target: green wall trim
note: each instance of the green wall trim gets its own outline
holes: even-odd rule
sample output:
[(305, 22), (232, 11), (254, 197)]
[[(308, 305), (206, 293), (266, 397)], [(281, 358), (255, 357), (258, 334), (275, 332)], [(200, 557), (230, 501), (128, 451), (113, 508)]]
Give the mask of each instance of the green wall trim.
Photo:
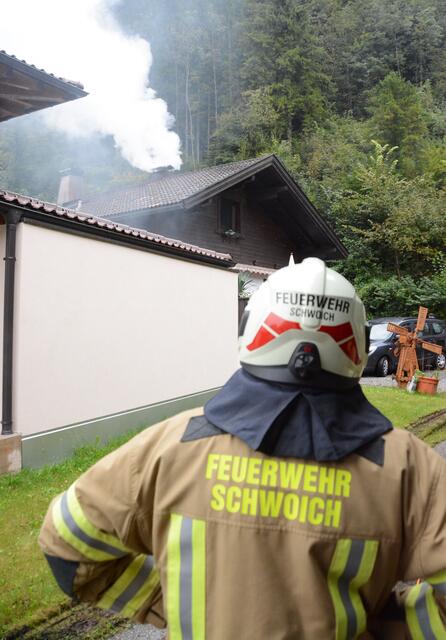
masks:
[(23, 437), (22, 442), (22, 468), (39, 468), (46, 465), (56, 463), (71, 456), (75, 450), (85, 445), (93, 443), (105, 444), (111, 439), (132, 430), (141, 430), (183, 411), (203, 405), (220, 390), (216, 388), (191, 395), (185, 396), (108, 416), (95, 419), (45, 432)]

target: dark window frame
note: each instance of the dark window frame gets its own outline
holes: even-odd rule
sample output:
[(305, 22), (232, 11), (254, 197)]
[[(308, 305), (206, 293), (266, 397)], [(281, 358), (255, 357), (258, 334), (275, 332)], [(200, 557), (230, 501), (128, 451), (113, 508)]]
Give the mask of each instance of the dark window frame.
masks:
[[(233, 198), (225, 197), (221, 197), (218, 202), (217, 215), (217, 229), (220, 234), (232, 237), (241, 237), (241, 231), (242, 205), (240, 201)], [(224, 211), (224, 204), (231, 205), (231, 210), (228, 216), (228, 210)], [(224, 221), (223, 216), (227, 218), (226, 222)]]

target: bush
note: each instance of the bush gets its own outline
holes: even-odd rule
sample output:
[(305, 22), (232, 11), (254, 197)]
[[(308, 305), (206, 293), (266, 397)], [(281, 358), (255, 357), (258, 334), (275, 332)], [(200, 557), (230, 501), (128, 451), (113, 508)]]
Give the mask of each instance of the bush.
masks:
[(383, 277), (376, 277), (366, 281), (356, 283), (357, 290), (366, 307), (369, 317), (390, 316), (416, 316), (420, 305), (427, 307), (429, 312), (442, 317), (446, 317), (446, 270), (431, 277), (425, 277), (415, 280), (410, 276), (405, 276), (399, 279), (395, 276)]

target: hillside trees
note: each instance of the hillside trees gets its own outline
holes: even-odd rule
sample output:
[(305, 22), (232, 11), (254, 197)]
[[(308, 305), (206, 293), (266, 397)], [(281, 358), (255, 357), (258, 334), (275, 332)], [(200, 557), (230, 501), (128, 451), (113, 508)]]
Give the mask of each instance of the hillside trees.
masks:
[(211, 139), (218, 126), (219, 118), (232, 111), (239, 99), (240, 91), (239, 71), (240, 65), (240, 26), (243, 4), (240, 0), (134, 0), (129, 0), (118, 7), (119, 19), (127, 30), (147, 38), (151, 44), (154, 52), (154, 63), (151, 74), (151, 85), (166, 101), (176, 121), (176, 130), (182, 139), (183, 157), (186, 168), (197, 168), (208, 157)]
[(434, 186), (421, 177), (417, 177), (411, 180), (398, 175), (397, 168), (398, 160), (392, 158), (396, 149), (373, 141), (374, 149), (364, 164), (359, 164), (352, 177), (350, 187), (333, 207), (333, 214), (344, 229), (344, 236), (352, 241), (352, 256), (356, 253), (358, 258), (362, 251), (373, 257), (375, 272), (392, 273), (400, 278), (405, 272), (415, 275), (428, 275), (432, 270), (432, 264), (442, 258), (446, 244), (446, 219), (443, 213), (446, 203), (446, 193), (438, 194)]
[(330, 218), (349, 251), (348, 259), (338, 263), (335, 267), (356, 284), (370, 312), (381, 315), (392, 314), (412, 314), (419, 304), (425, 304), (432, 312), (446, 313), (446, 219), (444, 212), (446, 205), (446, 191), (437, 189), (432, 181), (422, 176), (407, 178), (398, 173), (397, 149), (372, 141), (373, 152), (363, 157), (349, 175), (344, 177), (344, 183), (332, 183), (329, 176), (324, 176), (319, 183), (319, 191), (315, 191), (315, 200), (325, 196), (326, 210), (330, 210)]

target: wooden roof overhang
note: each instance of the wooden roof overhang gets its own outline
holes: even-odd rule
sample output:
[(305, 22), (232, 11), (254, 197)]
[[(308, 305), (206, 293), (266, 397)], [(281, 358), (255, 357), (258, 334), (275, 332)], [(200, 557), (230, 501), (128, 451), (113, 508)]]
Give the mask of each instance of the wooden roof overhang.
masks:
[(87, 95), (82, 85), (59, 78), (23, 61), (18, 60), (15, 56), (8, 55), (4, 51), (0, 51), (0, 122), (83, 97)]

